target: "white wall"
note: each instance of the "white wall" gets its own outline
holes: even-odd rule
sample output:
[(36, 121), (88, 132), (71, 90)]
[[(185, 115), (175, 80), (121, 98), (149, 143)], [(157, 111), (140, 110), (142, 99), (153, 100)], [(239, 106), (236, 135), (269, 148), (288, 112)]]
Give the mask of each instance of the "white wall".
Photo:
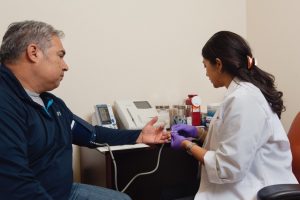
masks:
[(153, 104), (181, 104), (188, 93), (198, 93), (203, 99), (204, 103), (219, 101), (223, 95), (223, 89), (215, 90), (205, 75), (202, 63), (201, 48), (211, 35), (217, 31), (225, 29), (234, 31), (245, 36), (246, 32), (246, 0), (213, 0), (209, 1), (201, 0), (109, 0), (79, 0), (75, 1), (61, 0), (42, 1), (36, 0), (19, 1), (15, 0), (5, 1), (1, 3), (2, 10), (0, 14), (1, 19), (0, 30), (1, 39), (8, 25), (14, 21), (29, 19), (40, 20), (50, 23), (55, 27), (64, 31), (66, 35), (63, 44), (67, 51), (66, 60), (70, 67), (60, 87), (53, 92), (63, 98), (71, 109), (81, 117), (87, 118), (93, 110), (93, 105), (101, 102), (112, 103), (116, 99), (126, 99), (130, 98), (151, 100)]
[(254, 55), (258, 60), (259, 66), (263, 69), (275, 75), (276, 84), (279, 90), (283, 91), (284, 98), (284, 102), (286, 106), (286, 111), (282, 115), (282, 122), (287, 132), (293, 119), (300, 110), (300, 91), (299, 87), (300, 67), (300, 19), (300, 14), (299, 9), (300, 5), (300, 1), (296, 0), (247, 0), (247, 31), (248, 39), (254, 51)]

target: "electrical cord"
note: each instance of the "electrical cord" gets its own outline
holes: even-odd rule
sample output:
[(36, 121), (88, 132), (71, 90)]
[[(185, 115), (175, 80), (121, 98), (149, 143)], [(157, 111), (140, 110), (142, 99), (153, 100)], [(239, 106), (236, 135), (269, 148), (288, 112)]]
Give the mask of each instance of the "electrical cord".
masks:
[[(121, 191), (121, 192), (125, 192), (130, 185), (136, 178), (140, 176), (147, 175), (154, 173), (158, 169), (160, 162), (161, 153), (164, 146), (164, 144), (162, 144), (159, 150), (158, 156), (157, 158), (157, 162), (155, 168), (152, 170), (147, 172), (143, 172), (135, 175), (127, 184)], [(115, 183), (115, 187), (117, 191), (120, 191), (118, 187), (117, 176), (117, 165), (112, 151), (110, 147), (107, 143), (102, 143), (92, 142), (92, 141), (90, 142), (98, 147), (107, 147), (112, 159), (114, 168), (114, 175)]]
[(135, 179), (140, 176), (145, 175), (151, 174), (153, 173), (158, 169), (160, 161), (161, 152), (164, 145), (165, 144), (162, 144), (159, 150), (157, 161), (156, 167), (152, 170), (148, 172), (145, 172), (137, 174), (131, 179), (121, 192), (124, 192)]

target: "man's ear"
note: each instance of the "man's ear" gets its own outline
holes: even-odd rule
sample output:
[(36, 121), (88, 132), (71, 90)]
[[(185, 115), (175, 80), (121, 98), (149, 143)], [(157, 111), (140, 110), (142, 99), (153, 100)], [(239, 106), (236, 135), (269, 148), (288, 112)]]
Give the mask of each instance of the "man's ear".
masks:
[(218, 58), (216, 58), (216, 69), (219, 70), (217, 71), (221, 73), (222, 71), (223, 66), (222, 61)]
[(40, 54), (40, 51), (36, 44), (29, 44), (26, 49), (26, 54), (28, 59), (32, 62), (37, 62), (39, 58)]

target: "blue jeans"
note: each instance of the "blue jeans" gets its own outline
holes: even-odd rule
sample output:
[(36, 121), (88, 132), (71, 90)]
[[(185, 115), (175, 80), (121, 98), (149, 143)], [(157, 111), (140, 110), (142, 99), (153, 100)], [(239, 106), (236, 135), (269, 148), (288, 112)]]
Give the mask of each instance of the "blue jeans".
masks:
[(69, 200), (131, 200), (131, 199), (127, 194), (123, 193), (113, 190), (101, 187), (90, 185), (77, 183), (73, 183), (73, 184), (70, 195)]

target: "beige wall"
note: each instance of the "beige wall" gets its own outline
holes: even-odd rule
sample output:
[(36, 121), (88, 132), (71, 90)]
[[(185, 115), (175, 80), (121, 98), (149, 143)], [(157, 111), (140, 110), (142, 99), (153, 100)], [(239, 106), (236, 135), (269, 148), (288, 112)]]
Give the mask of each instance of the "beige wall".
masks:
[(300, 14), (299, 9), (300, 5), (300, 1), (296, 0), (247, 0), (247, 33), (248, 39), (254, 51), (254, 55), (258, 60), (259, 66), (263, 69), (275, 75), (277, 86), (284, 94), (284, 101), (287, 110), (282, 114), (282, 121), (286, 130), (288, 130), (293, 119), (300, 110), (300, 89), (298, 89), (300, 77), (300, 25)]
[(73, 111), (83, 118), (87, 118), (93, 110), (93, 105), (101, 102), (112, 103), (116, 99), (126, 99), (130, 98), (150, 100), (154, 104), (181, 104), (188, 93), (195, 92), (202, 96), (204, 103), (219, 101), (223, 95), (223, 89), (215, 90), (206, 77), (202, 63), (201, 48), (211, 35), (217, 31), (224, 29), (231, 30), (246, 36), (246, 0), (213, 0), (209, 1), (201, 0), (112, 0), (79, 0), (75, 1), (67, 0), (57, 0), (45, 1), (31, 0), (23, 1), (11, 0), (1, 2), (2, 10), (0, 14), (1, 19), (0, 30), (0, 38), (11, 21), (28, 19), (43, 20), (64, 31), (66, 35), (63, 43), (67, 51), (66, 60), (70, 68), (59, 88), (53, 92), (62, 97)]
[[(204, 44), (212, 34), (220, 30), (230, 30), (246, 36), (246, 0), (147, 0), (53, 0), (49, 1), (31, 0), (22, 1), (14, 0), (5, 1), (1, 0), (0, 25), (0, 36), (1, 38), (10, 22), (29, 19), (41, 20), (49, 23), (65, 32), (66, 36), (63, 42), (67, 52), (66, 60), (70, 67), (60, 87), (53, 92), (64, 100), (72, 111), (82, 117), (88, 119), (93, 110), (93, 105), (99, 103), (112, 103), (117, 99), (127, 99), (132, 98), (142, 100), (149, 100), (154, 104), (181, 104), (188, 93), (197, 93), (202, 97), (204, 105), (210, 102), (220, 101), (223, 96), (224, 89), (214, 89), (207, 78), (202, 64), (201, 49)], [(79, 164), (75, 158), (74, 165), (76, 171)]]

